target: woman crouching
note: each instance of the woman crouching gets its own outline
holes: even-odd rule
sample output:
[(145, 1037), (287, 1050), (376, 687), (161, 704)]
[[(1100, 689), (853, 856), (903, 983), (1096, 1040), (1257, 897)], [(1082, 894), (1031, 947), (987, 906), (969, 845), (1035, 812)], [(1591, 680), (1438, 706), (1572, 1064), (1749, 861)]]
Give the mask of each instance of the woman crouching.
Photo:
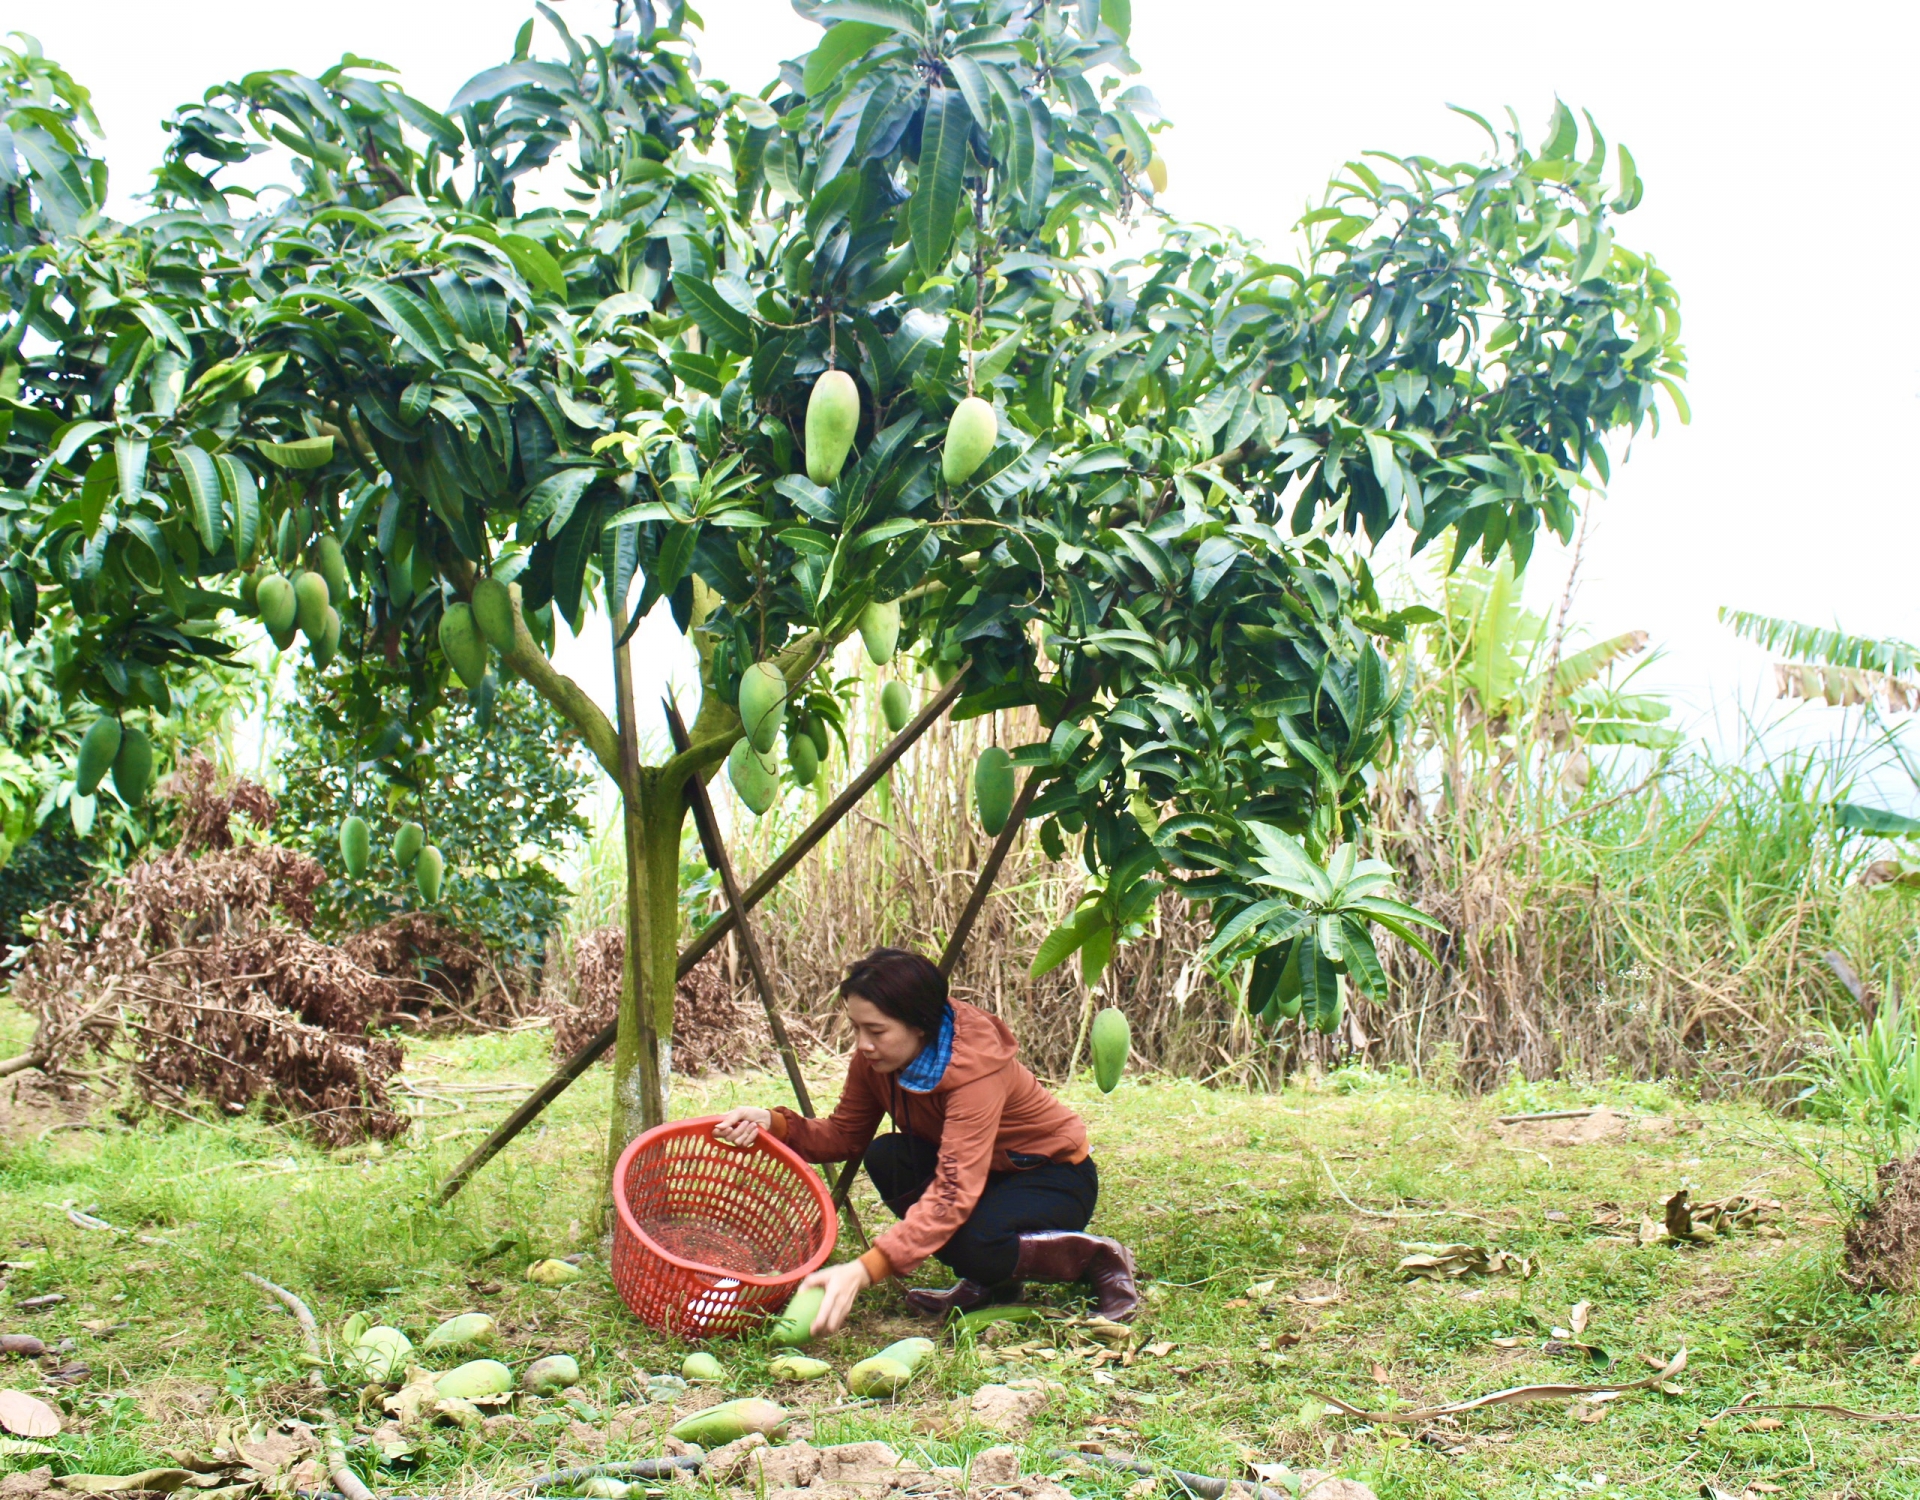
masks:
[[(856, 1039), (841, 1097), (831, 1116), (811, 1120), (785, 1108), (736, 1107), (715, 1126), (716, 1137), (744, 1147), (764, 1128), (812, 1163), (860, 1159), (880, 1196), (899, 1219), (859, 1259), (814, 1273), (802, 1285), (826, 1289), (813, 1332), (819, 1336), (842, 1328), (858, 1293), (890, 1275), (908, 1276), (931, 1256), (961, 1278), (948, 1290), (909, 1289), (906, 1299), (917, 1312), (934, 1317), (1019, 1298), (1023, 1282), (1090, 1282), (1102, 1317), (1128, 1322), (1140, 1306), (1133, 1256), (1116, 1241), (1083, 1233), (1097, 1204), (1098, 1176), (1083, 1119), (1047, 1092), (1016, 1058), (1017, 1043), (1003, 1021), (949, 996), (946, 977), (924, 956), (882, 947), (851, 966), (839, 990)], [(875, 1135), (884, 1117), (892, 1117), (893, 1132)]]

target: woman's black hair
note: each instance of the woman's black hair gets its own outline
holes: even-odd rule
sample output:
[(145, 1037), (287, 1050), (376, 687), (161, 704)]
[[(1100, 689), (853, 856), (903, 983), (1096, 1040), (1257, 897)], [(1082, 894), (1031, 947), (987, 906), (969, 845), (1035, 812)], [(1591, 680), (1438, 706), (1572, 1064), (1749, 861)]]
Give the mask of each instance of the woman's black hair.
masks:
[(939, 1032), (949, 1000), (948, 980), (932, 962), (920, 955), (906, 950), (879, 947), (850, 966), (839, 989), (843, 1000), (857, 997), (867, 1000), (883, 1013), (911, 1027), (930, 1040)]

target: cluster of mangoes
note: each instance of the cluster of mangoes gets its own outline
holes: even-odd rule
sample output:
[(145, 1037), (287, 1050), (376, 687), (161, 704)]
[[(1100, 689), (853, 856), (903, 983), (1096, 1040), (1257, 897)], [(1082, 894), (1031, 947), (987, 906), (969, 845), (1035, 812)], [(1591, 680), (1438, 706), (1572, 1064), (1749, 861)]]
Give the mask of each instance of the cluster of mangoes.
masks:
[[(437, 902), (444, 881), (445, 863), (441, 850), (426, 841), (424, 829), (418, 822), (409, 820), (400, 824), (389, 849), (397, 866), (403, 871), (411, 870), (422, 901), (429, 906)], [(371, 838), (369, 826), (362, 816), (353, 814), (343, 819), (338, 832), (338, 841), (344, 867), (351, 878), (362, 879), (370, 868)]]
[(416, 1348), (401, 1329), (386, 1325), (372, 1325), (364, 1314), (356, 1314), (341, 1331), (345, 1351), (337, 1363), (341, 1374), (355, 1383), (393, 1385), (403, 1380), (430, 1380), (440, 1400), (472, 1402), (510, 1396), (517, 1388), (531, 1394), (550, 1397), (578, 1383), (581, 1374), (576, 1358), (566, 1354), (548, 1355), (531, 1362), (517, 1379), (507, 1364), (492, 1357), (470, 1358), (439, 1375), (423, 1369), (418, 1362), (421, 1357), (473, 1355), (494, 1345), (498, 1332), (495, 1320), (485, 1313), (469, 1312), (445, 1320)]
[(336, 602), (346, 599), (349, 585), (344, 553), (336, 537), (324, 534), (314, 543), (309, 556), (309, 567), (290, 576), (269, 569), (251, 571), (242, 576), (240, 592), (243, 607), (257, 614), (279, 650), (289, 649), (297, 633), (306, 637), (315, 666), (324, 669), (338, 653), (342, 625)]
[(116, 791), (129, 806), (141, 804), (151, 787), (154, 774), (153, 744), (145, 732), (112, 716), (101, 716), (89, 726), (77, 751), (75, 769), (76, 793), (90, 798), (110, 772)]
[[(776, 1403), (756, 1396), (718, 1404), (687, 1416), (671, 1427), (673, 1437), (710, 1448), (732, 1442), (756, 1432), (775, 1439), (783, 1432), (788, 1414)], [(933, 1341), (925, 1338), (905, 1338), (850, 1367), (846, 1377), (847, 1388), (856, 1398), (891, 1397), (906, 1386), (935, 1349)], [(824, 1290), (816, 1287), (799, 1291), (769, 1329), (769, 1342), (785, 1350), (799, 1350), (812, 1340), (812, 1326), (824, 1298)], [(769, 1372), (777, 1382), (805, 1382), (828, 1376), (833, 1368), (824, 1360), (789, 1351), (770, 1360)], [(711, 1383), (725, 1379), (725, 1370), (711, 1354), (700, 1352), (688, 1354), (681, 1369), (688, 1381)]]

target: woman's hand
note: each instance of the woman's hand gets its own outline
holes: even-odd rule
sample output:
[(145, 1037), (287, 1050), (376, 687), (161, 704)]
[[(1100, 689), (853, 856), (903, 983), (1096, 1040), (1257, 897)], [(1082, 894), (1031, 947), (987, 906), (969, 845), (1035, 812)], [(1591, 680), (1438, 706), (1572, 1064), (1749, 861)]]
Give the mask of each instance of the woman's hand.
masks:
[(825, 1297), (810, 1329), (813, 1337), (822, 1337), (839, 1331), (847, 1323), (856, 1295), (873, 1284), (865, 1266), (858, 1259), (810, 1274), (801, 1284), (801, 1289), (820, 1287), (825, 1289)]
[(770, 1127), (772, 1116), (770, 1110), (749, 1106), (743, 1106), (728, 1110), (714, 1126), (714, 1136), (725, 1143), (740, 1147), (751, 1146), (760, 1130)]

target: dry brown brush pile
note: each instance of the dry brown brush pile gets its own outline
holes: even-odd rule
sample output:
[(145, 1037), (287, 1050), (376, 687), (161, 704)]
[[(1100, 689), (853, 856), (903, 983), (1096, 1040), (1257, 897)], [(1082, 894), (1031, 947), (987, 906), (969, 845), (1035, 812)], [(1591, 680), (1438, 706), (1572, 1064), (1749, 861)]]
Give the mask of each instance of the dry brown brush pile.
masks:
[(82, 901), (50, 909), (14, 984), (15, 999), (38, 1019), (34, 1049), (43, 1073), (72, 1078), (93, 1057), (96, 1073), (124, 1078), (149, 1106), (178, 1114), (201, 1098), (237, 1114), (258, 1101), (271, 1117), (291, 1119), (328, 1146), (398, 1136), (409, 1121), (391, 1105), (387, 1083), (403, 1062), (397, 1043), (368, 1033), (418, 996), (418, 982), (396, 980), (309, 934), (314, 893), (326, 874), (312, 859), (234, 834), (236, 813), (264, 834), (278, 809), (270, 793), (246, 780), (219, 781), (205, 757), (196, 757), (162, 789), (177, 805), (178, 847), (146, 856), (123, 875), (92, 888)]
[[(676, 988), (672, 1064), (673, 1072), (688, 1077), (777, 1064), (764, 1013), (750, 987), (750, 976), (729, 941), (694, 967)], [(553, 1018), (554, 1052), (557, 1059), (573, 1055), (616, 1018), (622, 986), (625, 934), (616, 927), (603, 927), (574, 938), (566, 955), (553, 955), (546, 967), (541, 1009)], [(819, 1036), (803, 1019), (788, 1016), (789, 1034), (803, 1056), (821, 1044)]]
[(504, 970), (480, 942), (435, 913), (415, 911), (402, 914), (372, 928), (340, 937), (338, 946), (361, 967), (395, 983), (395, 1003), (383, 1022), (423, 1032), (438, 1029), (491, 1029), (508, 1027), (528, 1014), (532, 995), (525, 971), (509, 964)]
[(1847, 1268), (1842, 1274), (1859, 1290), (1908, 1294), (1920, 1290), (1920, 1154), (1886, 1163), (1878, 1169), (1876, 1199), (1859, 1214), (1845, 1232), (1844, 1242)]

